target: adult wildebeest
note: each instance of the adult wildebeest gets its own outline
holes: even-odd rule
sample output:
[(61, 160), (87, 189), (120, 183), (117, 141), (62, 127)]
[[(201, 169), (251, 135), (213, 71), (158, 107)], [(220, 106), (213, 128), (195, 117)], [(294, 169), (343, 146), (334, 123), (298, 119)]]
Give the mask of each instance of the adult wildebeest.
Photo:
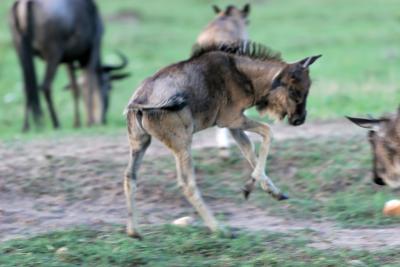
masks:
[(368, 139), (372, 147), (373, 155), (373, 179), (376, 184), (381, 185), (387, 185), (393, 188), (400, 188), (400, 107), (399, 107), (396, 115), (392, 116), (386, 116), (379, 119), (366, 118), (358, 118), (346, 117), (351, 121), (361, 127), (369, 129)]
[[(207, 46), (228, 43), (232, 43), (248, 39), (247, 27), (248, 21), (248, 16), (250, 12), (250, 5), (246, 4), (241, 10), (232, 5), (227, 6), (225, 10), (221, 10), (218, 6), (214, 5), (212, 10), (217, 14), (216, 18), (207, 25), (198, 36), (195, 46)], [(229, 131), (225, 128), (217, 128), (216, 136), (217, 144), (220, 150), (220, 155), (223, 157), (229, 157)]]
[[(219, 227), (214, 215), (203, 201), (196, 184), (190, 148), (193, 134), (201, 130), (214, 126), (227, 127), (253, 169), (251, 181), (247, 185), (245, 194), (249, 194), (256, 181), (260, 181), (263, 189), (279, 200), (287, 198), (272, 182), (265, 173), (265, 165), (270, 145), (270, 127), (266, 124), (251, 120), (243, 114), (246, 109), (255, 106), (262, 115), (267, 112), (282, 119), (287, 116), (290, 124), (297, 125), (304, 123), (306, 116), (306, 101), (311, 83), (309, 76), (309, 66), (321, 56), (308, 57), (296, 63), (288, 64), (281, 60), (279, 54), (274, 54), (262, 46), (246, 42), (242, 42), (231, 46), (211, 46), (207, 48), (200, 48), (190, 59), (174, 64), (162, 69), (152, 76), (143, 81), (129, 102), (126, 111), (130, 149), (130, 160), (124, 177), (124, 188), (127, 200), (129, 218), (127, 226), (127, 233), (135, 238), (139, 236), (137, 225), (135, 199), (137, 172), (145, 152), (151, 141), (151, 137), (155, 137), (165, 144), (173, 153), (176, 160), (178, 183), (187, 199), (192, 204), (211, 230), (216, 231)], [(244, 134), (244, 130), (259, 134), (263, 139), (257, 159), (252, 144), (248, 137)]]
[(110, 83), (113, 76), (111, 72), (126, 66), (126, 61), (120, 66), (111, 67), (102, 65), (100, 56), (103, 27), (100, 15), (93, 0), (16, 0), (12, 7), (10, 17), (12, 33), (15, 47), (18, 55), (24, 78), (24, 87), (26, 98), (24, 126), (24, 130), (29, 130), (29, 119), (31, 112), (35, 122), (40, 125), (42, 115), (39, 92), (34, 65), (34, 55), (41, 57), (46, 63), (44, 80), (40, 89), (43, 91), (51, 117), (52, 123), (55, 128), (59, 127), (59, 123), (53, 103), (51, 92), (51, 86), (59, 64), (66, 62), (74, 96), (75, 122), (76, 127), (80, 124), (78, 107), (79, 91), (75, 76), (74, 65), (78, 64), (83, 71), (88, 87), (82, 89), (88, 115), (88, 124), (106, 122), (106, 116), (109, 100)]

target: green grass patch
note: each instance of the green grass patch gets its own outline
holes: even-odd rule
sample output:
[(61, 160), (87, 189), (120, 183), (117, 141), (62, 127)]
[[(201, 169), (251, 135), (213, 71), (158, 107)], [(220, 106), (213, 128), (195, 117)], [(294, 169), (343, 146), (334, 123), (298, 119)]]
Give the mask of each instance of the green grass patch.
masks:
[(352, 262), (357, 261), (367, 266), (395, 266), (400, 263), (396, 255), (400, 252), (396, 250), (373, 253), (340, 249), (333, 251), (321, 251), (307, 247), (309, 240), (307, 234), (299, 232), (295, 235), (288, 235), (269, 233), (261, 233), (253, 234), (242, 232), (234, 239), (224, 237), (217, 234), (210, 234), (206, 230), (198, 228), (179, 228), (171, 226), (147, 228), (143, 241), (131, 239), (114, 227), (104, 230), (92, 230), (84, 228), (55, 232), (20, 240), (12, 240), (0, 244), (0, 266), (58, 266), (192, 266), (278, 266), (282, 267), (307, 266), (351, 266)]
[[(397, 198), (399, 193), (387, 187), (377, 186), (372, 182), (370, 148), (366, 142), (360, 142), (359, 137), (339, 138), (335, 138), (313, 140), (306, 140), (300, 139), (273, 143), (267, 165), (267, 173), (274, 182), (291, 197), (286, 202), (277, 202), (258, 187), (250, 197), (249, 201), (255, 203), (260, 207), (267, 210), (273, 214), (293, 218), (323, 220), (327, 219), (335, 221), (345, 227), (378, 227), (383, 225), (398, 224), (400, 219), (387, 217), (381, 213), (385, 202)], [(244, 201), (240, 191), (245, 182), (250, 176), (250, 169), (238, 151), (234, 149), (232, 159), (225, 161), (218, 159), (216, 150), (195, 152), (195, 157), (198, 178), (204, 194), (219, 198), (226, 198), (238, 201)]]
[[(382, 209), (386, 201), (398, 198), (398, 192), (387, 187), (378, 186), (373, 183), (371, 171), (372, 166), (370, 146), (366, 142), (362, 142), (359, 137), (350, 137), (346, 138), (332, 137), (312, 140), (298, 139), (281, 142), (273, 142), (267, 164), (266, 169), (269, 176), (282, 190), (290, 196), (289, 200), (282, 202), (277, 201), (257, 187), (248, 200), (272, 214), (289, 218), (323, 220), (332, 220), (344, 227), (380, 227), (400, 223), (400, 218), (387, 217), (382, 214)], [(194, 158), (198, 183), (204, 196), (210, 200), (233, 201), (240, 202), (245, 201), (241, 191), (245, 183), (250, 177), (251, 171), (249, 166), (237, 149), (233, 147), (231, 159), (223, 160), (219, 158), (217, 149), (194, 151)], [(145, 160), (144, 169), (139, 176), (139, 181), (147, 180), (138, 186), (152, 187), (164, 184), (166, 197), (173, 197), (180, 193), (176, 185), (174, 161), (172, 157), (166, 156), (159, 160), (154, 170), (154, 161), (151, 161), (152, 169)]]

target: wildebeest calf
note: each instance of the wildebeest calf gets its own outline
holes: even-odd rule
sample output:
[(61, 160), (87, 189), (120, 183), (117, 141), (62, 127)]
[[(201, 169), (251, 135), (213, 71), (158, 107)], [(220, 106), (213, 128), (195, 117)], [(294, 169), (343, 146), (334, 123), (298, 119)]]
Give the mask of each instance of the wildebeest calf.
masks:
[(351, 121), (361, 127), (369, 129), (368, 139), (372, 147), (373, 157), (373, 179), (376, 184), (381, 185), (387, 185), (393, 188), (400, 188), (400, 106), (395, 116), (386, 116), (379, 119), (366, 118), (356, 118), (348, 117)]
[(209, 23), (202, 31), (197, 38), (196, 43), (201, 46), (207, 46), (215, 44), (226, 43), (232, 43), (241, 40), (248, 40), (248, 35), (247, 30), (248, 16), (250, 12), (250, 5), (246, 4), (241, 10), (234, 6), (230, 5), (223, 11), (216, 6), (213, 6), (214, 10), (217, 14), (216, 18)]
[[(194, 169), (191, 154), (192, 137), (195, 132), (214, 126), (227, 127), (230, 131), (253, 170), (251, 175), (252, 179), (246, 189), (250, 191), (256, 181), (260, 182), (263, 189), (279, 200), (287, 198), (272, 182), (264, 171), (270, 143), (270, 128), (267, 124), (248, 119), (243, 112), (254, 105), (261, 114), (268, 112), (282, 119), (287, 116), (290, 124), (295, 125), (302, 124), (306, 118), (306, 101), (311, 83), (309, 76), (309, 67), (319, 56), (308, 57), (298, 62), (290, 64), (283, 62), (278, 55), (272, 53), (264, 47), (246, 42), (230, 46), (213, 46), (201, 49), (189, 59), (169, 66), (143, 81), (129, 102), (126, 111), (130, 149), (130, 160), (125, 175), (124, 184), (129, 216), (127, 232), (130, 236), (139, 237), (135, 199), (137, 172), (145, 152), (153, 137), (157, 138), (173, 152), (176, 162), (178, 183), (187, 199), (192, 204), (203, 219), (208, 228), (214, 231), (221, 229), (213, 214), (204, 202), (196, 185)], [(259, 134), (263, 138), (258, 157), (254, 153), (252, 144), (248, 137), (244, 134), (244, 130)]]

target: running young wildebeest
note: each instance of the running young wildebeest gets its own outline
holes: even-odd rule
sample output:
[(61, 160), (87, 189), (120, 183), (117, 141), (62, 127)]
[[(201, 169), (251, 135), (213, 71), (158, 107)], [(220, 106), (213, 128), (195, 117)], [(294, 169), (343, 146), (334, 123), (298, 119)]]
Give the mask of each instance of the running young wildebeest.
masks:
[[(103, 28), (101, 19), (95, 3), (91, 0), (17, 0), (12, 7), (10, 17), (11, 26), (14, 43), (19, 59), (24, 78), (24, 87), (26, 98), (24, 123), (23, 130), (29, 130), (29, 117), (32, 112), (35, 123), (40, 125), (42, 113), (34, 63), (34, 55), (40, 56), (46, 63), (45, 75), (41, 89), (44, 94), (54, 128), (59, 128), (59, 123), (52, 99), (51, 86), (56, 73), (57, 67), (60, 63), (66, 63), (74, 95), (75, 127), (80, 125), (78, 105), (79, 93), (74, 70), (74, 64), (77, 63), (83, 70), (88, 86), (83, 92), (88, 115), (88, 124), (106, 122), (106, 116), (109, 100), (110, 83), (113, 76), (111, 72), (127, 65), (115, 66), (102, 66), (100, 54)], [(124, 78), (120, 74), (118, 78)]]
[[(270, 130), (269, 125), (248, 119), (243, 112), (250, 107), (256, 106), (261, 115), (267, 112), (282, 119), (287, 116), (290, 124), (297, 125), (304, 123), (306, 116), (306, 101), (311, 82), (309, 76), (309, 66), (321, 56), (308, 57), (298, 62), (290, 64), (283, 62), (280, 57), (261, 46), (244, 42), (233, 46), (211, 47), (200, 49), (189, 59), (169, 66), (143, 81), (131, 99), (126, 109), (126, 113), (130, 146), (130, 160), (124, 177), (124, 190), (126, 195), (129, 217), (126, 231), (130, 236), (139, 237), (135, 199), (137, 172), (145, 152), (153, 137), (159, 139), (173, 152), (176, 162), (178, 183), (187, 199), (192, 204), (203, 219), (208, 228), (213, 231), (220, 229), (217, 220), (204, 202), (196, 185), (194, 169), (190, 150), (193, 133), (213, 126), (228, 127), (241, 150), (253, 169), (251, 182), (247, 186), (248, 194), (256, 181), (260, 182), (263, 189), (280, 201), (287, 198), (272, 182), (265, 173), (265, 165), (270, 145)], [(244, 130), (259, 134), (262, 138), (262, 144), (257, 158), (253, 150), (252, 143), (244, 133)]]
[(377, 119), (367, 118), (369, 119), (346, 117), (352, 122), (361, 127), (369, 129), (368, 138), (372, 148), (373, 156), (373, 181), (379, 185), (387, 185), (393, 188), (400, 188), (400, 107), (395, 116), (388, 116)]
[[(213, 7), (214, 11), (217, 15), (215, 19), (211, 21), (199, 35), (197, 39), (195, 47), (198, 46), (207, 46), (228, 43), (232, 43), (248, 39), (247, 27), (248, 21), (248, 16), (250, 12), (250, 5), (246, 4), (241, 10), (232, 5), (227, 6), (225, 10), (222, 10), (215, 5)], [(220, 150), (220, 155), (223, 157), (229, 157), (229, 131), (225, 128), (217, 128), (216, 136), (217, 144)]]

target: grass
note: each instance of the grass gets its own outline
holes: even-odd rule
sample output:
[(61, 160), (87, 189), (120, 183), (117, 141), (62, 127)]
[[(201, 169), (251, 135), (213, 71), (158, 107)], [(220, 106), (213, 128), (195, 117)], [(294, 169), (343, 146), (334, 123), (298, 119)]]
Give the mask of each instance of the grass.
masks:
[[(400, 17), (397, 0), (387, 0), (384, 5), (378, 0), (357, 0), (357, 4), (350, 5), (344, 0), (329, 1), (315, 0), (292, 0), (282, 1), (252, 1), (251, 22), (249, 30), (252, 39), (268, 45), (282, 52), (285, 59), (293, 61), (315, 54), (323, 54), (323, 58), (311, 68), (314, 84), (310, 95), (309, 112), (311, 118), (335, 118), (348, 114), (378, 114), (395, 110), (400, 96), (398, 70), (400, 66), (399, 29)], [(117, 60), (113, 53), (117, 48), (127, 54), (131, 62), (129, 69), (134, 75), (127, 80), (117, 84), (113, 90), (108, 129), (115, 131), (123, 127), (125, 123), (121, 113), (133, 91), (142, 80), (168, 64), (187, 58), (192, 44), (200, 30), (214, 17), (210, 6), (214, 1), (190, 0), (192, 1), (172, 0), (167, 4), (162, 0), (144, 1), (130, 1), (126, 0), (114, 1), (98, 0), (106, 25), (106, 33), (104, 38), (103, 53), (106, 62), (112, 62)], [(0, 23), (0, 138), (22, 137), (18, 134), (22, 125), (23, 107), (22, 82), (7, 24)], [(72, 98), (70, 93), (61, 89), (67, 82), (64, 68), (59, 70), (54, 87), (57, 108), (64, 130), (68, 133), (72, 131)], [(5, 20), (12, 0), (5, 0), (0, 2), (0, 17)], [(34, 136), (45, 135), (52, 130), (48, 124), (45, 130), (35, 132)], [(128, 17), (124, 20), (114, 18), (123, 11)], [(94, 128), (91, 133), (97, 134), (102, 128)], [(216, 1), (222, 6), (227, 5), (226, 1)], [(39, 72), (43, 73), (42, 66), (38, 61)], [(242, 4), (248, 1), (237, 1)]]
[[(267, 210), (273, 214), (290, 218), (322, 220), (329, 219), (345, 227), (380, 227), (384, 225), (396, 224), (400, 223), (400, 218), (391, 218), (383, 216), (382, 211), (385, 202), (398, 196), (393, 190), (373, 184), (371, 176), (371, 170), (370, 147), (354, 137), (344, 139), (335, 138), (312, 140), (297, 139), (273, 144), (267, 166), (267, 173), (276, 184), (291, 197), (287, 202), (277, 202), (259, 189), (255, 190), (249, 201), (256, 203), (260, 207)], [(243, 201), (240, 190), (249, 176), (250, 170), (240, 154), (235, 149), (235, 156), (229, 161), (222, 162), (214, 157), (210, 156), (210, 152), (198, 152), (196, 158), (199, 176), (208, 194), (224, 198), (232, 198), (238, 201)]]
[[(382, 214), (382, 209), (386, 201), (397, 198), (398, 193), (387, 187), (381, 187), (373, 184), (371, 176), (371, 168), (370, 149), (367, 145), (352, 138), (343, 139), (335, 138), (317, 140), (293, 140), (273, 144), (267, 166), (267, 173), (276, 184), (291, 197), (286, 202), (278, 202), (258, 188), (251, 195), (249, 201), (255, 203), (260, 207), (275, 215), (298, 219), (331, 220), (344, 227), (380, 227), (387, 225), (400, 223), (400, 219), (387, 217)], [(216, 157), (218, 150), (195, 152), (196, 169), (199, 182), (205, 194), (228, 201), (244, 201), (240, 191), (245, 182), (250, 176), (250, 169), (238, 151), (234, 148), (234, 155), (229, 161), (222, 161)], [(163, 162), (167, 166), (173, 166), (173, 161), (170, 157)], [(159, 178), (174, 175), (168, 171)], [(152, 176), (147, 169), (143, 177)], [(153, 181), (158, 183), (163, 181)]]
[[(290, 200), (283, 202), (276, 201), (258, 187), (247, 200), (274, 215), (297, 219), (329, 220), (344, 227), (380, 227), (400, 223), (400, 219), (382, 216), (382, 209), (386, 201), (398, 198), (398, 191), (376, 185), (372, 182), (371, 171), (371, 158), (370, 148), (366, 142), (359, 141), (359, 137), (331, 137), (312, 140), (297, 139), (281, 142), (273, 142), (267, 164), (267, 173), (282, 190), (290, 196)], [(76, 156), (61, 157), (54, 154), (50, 159), (38, 160), (45, 155), (37, 146), (22, 147), (16, 142), (10, 142), (7, 149), (37, 155), (33, 160), (9, 166), (3, 176), (4, 188), (16, 188), (16, 194), (23, 194), (28, 197), (36, 198), (42, 195), (58, 196), (73, 202), (83, 199), (96, 199), (99, 191), (105, 193), (110, 192), (122, 192), (121, 175), (126, 165), (126, 158), (119, 148), (115, 147), (115, 155), (111, 158), (113, 149), (100, 153), (93, 149), (89, 158), (82, 158), (79, 151)], [(232, 155), (228, 161), (218, 158), (218, 149), (193, 150), (198, 183), (207, 201), (236, 202), (244, 202), (241, 190), (250, 175), (250, 167), (236, 148), (232, 148)], [(155, 198), (177, 204), (182, 200), (182, 194), (176, 184), (175, 164), (172, 155), (152, 156), (147, 155), (139, 174), (138, 182), (140, 199)], [(79, 142), (87, 142), (88, 138), (73, 138), (74, 147), (79, 147)], [(113, 135), (94, 141), (100, 148), (104, 141), (113, 139)], [(57, 144), (68, 147), (68, 142), (64, 143), (55, 138), (48, 145)], [(89, 187), (95, 183), (99, 185), (97, 189)], [(106, 144), (113, 144), (109, 140)]]
[(299, 233), (294, 236), (270, 233), (263, 233), (253, 234), (242, 232), (234, 239), (227, 238), (217, 234), (210, 234), (201, 228), (189, 228), (183, 229), (171, 226), (165, 226), (148, 229), (143, 242), (131, 239), (114, 227), (110, 227), (106, 230), (91, 230), (83, 228), (51, 233), (21, 240), (13, 240), (0, 244), (0, 266), (58, 266), (154, 266), (278, 266), (282, 267), (319, 266), (383, 266), (387, 267), (400, 265), (397, 255), (400, 251), (396, 250), (371, 253), (363, 251), (344, 250), (324, 251), (313, 249), (306, 246), (310, 241), (306, 233)]

